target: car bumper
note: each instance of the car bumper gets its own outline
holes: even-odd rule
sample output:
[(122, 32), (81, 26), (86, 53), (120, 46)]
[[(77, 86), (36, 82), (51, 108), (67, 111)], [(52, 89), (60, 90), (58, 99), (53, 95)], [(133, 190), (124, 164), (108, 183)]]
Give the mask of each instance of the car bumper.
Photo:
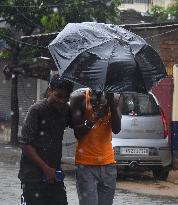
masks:
[[(117, 165), (122, 166), (136, 167), (147, 166), (170, 166), (172, 163), (172, 158), (170, 146), (167, 141), (168, 140), (162, 139), (158, 139), (154, 140), (146, 139), (142, 140), (138, 139), (121, 139), (115, 138), (117, 139), (113, 139), (113, 146), (115, 153), (115, 160)], [(134, 154), (124, 154), (120, 153), (120, 148), (123, 147), (142, 148), (147, 148), (151, 150), (148, 155)]]

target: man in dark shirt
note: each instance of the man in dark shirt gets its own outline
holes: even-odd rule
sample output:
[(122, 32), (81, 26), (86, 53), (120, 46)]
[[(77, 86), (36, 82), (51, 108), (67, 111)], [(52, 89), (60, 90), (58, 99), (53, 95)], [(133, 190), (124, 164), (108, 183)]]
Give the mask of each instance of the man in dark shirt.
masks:
[(67, 199), (64, 185), (63, 181), (63, 177), (61, 167), (62, 146), (62, 142), (64, 130), (69, 124), (69, 110), (68, 101), (71, 93), (73, 89), (73, 84), (67, 81), (60, 79), (58, 75), (52, 77), (49, 85), (47, 93), (47, 98), (40, 101), (31, 106), (28, 112), (24, 123), (22, 128), (21, 135), (19, 142), (22, 149), (22, 154), (20, 164), (20, 169), (18, 177), (21, 180), (23, 192), (22, 199), (22, 204), (31, 205), (67, 205)]

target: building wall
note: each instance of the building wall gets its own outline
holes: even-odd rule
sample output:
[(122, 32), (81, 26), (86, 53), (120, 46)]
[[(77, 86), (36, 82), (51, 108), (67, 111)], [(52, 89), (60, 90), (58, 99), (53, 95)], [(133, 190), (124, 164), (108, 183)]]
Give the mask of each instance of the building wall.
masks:
[(166, 8), (167, 7), (175, 1), (176, 0), (127, 0), (123, 1), (125, 0), (121, 1), (123, 2), (119, 8), (125, 10), (129, 9), (133, 9), (139, 12), (146, 12), (151, 10), (152, 6), (153, 6), (157, 5), (162, 6)]
[(162, 58), (165, 64), (168, 75), (172, 76), (173, 74), (173, 66), (174, 64), (178, 64), (178, 29), (173, 32), (168, 33), (160, 37), (160, 55)]
[(21, 76), (19, 76), (18, 83), (18, 90), (19, 108), (19, 124), (21, 125), (27, 112), (29, 107), (37, 100), (37, 79), (33, 78), (25, 78)]
[[(4, 60), (0, 58), (0, 141), (9, 141), (10, 139), (10, 129), (11, 109), (11, 80), (5, 80), (5, 78), (2, 72), (4, 65), (8, 63)], [(18, 83), (18, 88), (19, 108), (19, 132), (21, 127), (21, 126), (29, 106), (35, 101), (36, 101), (37, 91), (37, 80), (33, 78), (24, 78), (21, 76), (19, 76)]]
[[(0, 120), (1, 122), (5, 121), (9, 121), (10, 117), (10, 99), (11, 83), (8, 81), (6, 81), (2, 72), (2, 68), (1, 70), (0, 75)], [(0, 67), (3, 68), (3, 67), (6, 63), (6, 61), (4, 60), (0, 60)]]
[(135, 3), (131, 4), (121, 4), (121, 7), (120, 5), (119, 9), (124, 10), (131, 9), (135, 10), (139, 12), (148, 12), (146, 11), (150, 10), (150, 6), (152, 6), (150, 4), (140, 3)]
[[(35, 101), (36, 101), (37, 85), (37, 80), (33, 78), (25, 78), (21, 76), (19, 76), (18, 81), (18, 94), (19, 102), (20, 120), (20, 124), (22, 123), (24, 116), (27, 111), (28, 107)], [(6, 121), (10, 122), (11, 108), (10, 110), (11, 104), (11, 80), (6, 80), (2, 72), (3, 67), (6, 63), (5, 61), (1, 59), (0, 62), (0, 107), (0, 118), (2, 123), (2, 121)]]
[(153, 4), (153, 5), (157, 5), (162, 6), (166, 8), (167, 7), (175, 1), (173, 0), (152, 0)]
[(167, 74), (170, 76), (174, 75), (173, 74), (173, 66), (174, 64), (178, 64), (178, 28), (169, 28), (169, 27), (166, 29), (144, 29), (132, 31), (135, 33), (139, 35), (144, 38), (147, 42), (148, 43), (158, 52), (166, 67)]

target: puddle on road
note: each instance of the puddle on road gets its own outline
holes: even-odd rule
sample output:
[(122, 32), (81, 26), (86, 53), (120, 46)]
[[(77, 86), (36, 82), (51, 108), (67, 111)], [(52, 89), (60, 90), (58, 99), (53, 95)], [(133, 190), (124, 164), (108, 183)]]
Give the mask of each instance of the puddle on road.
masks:
[[(0, 163), (0, 179), (1, 183), (0, 188), (0, 205), (5, 205), (14, 204), (12, 205), (20, 204), (20, 193), (21, 195), (20, 184), (18, 177), (17, 179), (18, 170), (18, 166), (16, 165), (7, 165), (3, 163)], [(120, 189), (116, 189), (116, 192), (113, 205), (166, 205), (178, 205), (178, 199), (167, 197), (152, 196), (141, 194), (132, 193), (128, 191), (125, 191)], [(69, 205), (78, 205), (78, 199), (75, 184), (75, 177), (74, 173), (66, 173), (65, 186), (66, 184), (68, 199)]]

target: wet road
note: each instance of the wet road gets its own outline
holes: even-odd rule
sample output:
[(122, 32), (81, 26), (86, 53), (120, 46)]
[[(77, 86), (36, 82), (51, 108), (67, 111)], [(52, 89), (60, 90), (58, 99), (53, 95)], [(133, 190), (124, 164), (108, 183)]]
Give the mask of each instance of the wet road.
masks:
[[(18, 169), (19, 164), (13, 164), (15, 165), (4, 163), (6, 162), (0, 162), (0, 205), (20, 205), (20, 196), (21, 192), (20, 187), (20, 183), (17, 177)], [(178, 199), (168, 197), (156, 196), (158, 197), (141, 194), (137, 194), (122, 190), (117, 188), (114, 201), (114, 205), (167, 205), (178, 205)], [(78, 201), (77, 196), (75, 185), (75, 180), (74, 175), (68, 174), (67, 173), (65, 182), (67, 190), (68, 198), (69, 205), (78, 205)]]

